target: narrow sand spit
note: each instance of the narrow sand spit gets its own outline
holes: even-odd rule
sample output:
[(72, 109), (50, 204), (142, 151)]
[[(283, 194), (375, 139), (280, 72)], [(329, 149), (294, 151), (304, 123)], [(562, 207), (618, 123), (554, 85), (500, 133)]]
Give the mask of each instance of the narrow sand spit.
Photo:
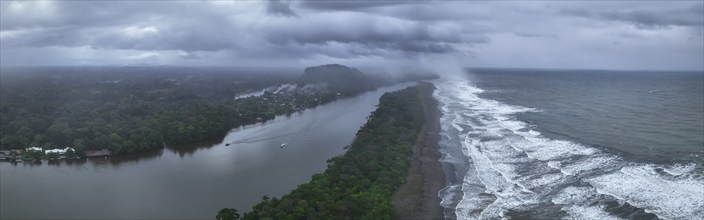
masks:
[(433, 91), (435, 88), (431, 83), (425, 83), (420, 85), (423, 91), (421, 93), (426, 119), (418, 140), (414, 147), (414, 151), (406, 180), (393, 197), (393, 201), (397, 219), (443, 219), (443, 207), (440, 206), (440, 199), (437, 192), (445, 186), (445, 178), (439, 160), (440, 156), (438, 143), (440, 126), (439, 121), (441, 112), (437, 109), (438, 103), (432, 96)]

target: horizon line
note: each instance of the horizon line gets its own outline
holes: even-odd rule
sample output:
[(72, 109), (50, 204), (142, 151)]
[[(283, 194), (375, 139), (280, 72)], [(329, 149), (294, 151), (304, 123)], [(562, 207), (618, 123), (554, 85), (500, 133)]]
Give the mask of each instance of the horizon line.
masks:
[[(220, 65), (0, 65), (0, 69), (9, 68), (41, 68), (64, 67), (137, 67), (141, 68), (146, 67), (160, 67), (183, 68), (294, 68), (309, 67), (305, 65), (275, 66), (264, 66), (260, 65), (256, 66)], [(508, 67), (486, 66), (463, 66), (462, 68), (467, 70), (476, 69), (493, 69), (516, 70), (534, 70), (557, 71), (618, 71), (629, 72), (633, 71), (656, 72), (664, 72), (668, 71), (673, 72), (704, 72), (704, 69), (622, 69), (592, 68), (570, 67), (520, 67), (512, 66)], [(336, 63), (327, 63), (325, 64), (320, 64), (318, 65), (334, 64)], [(364, 67), (362, 66), (350, 66), (353, 67)], [(370, 67), (378, 67), (376, 66), (367, 66)]]

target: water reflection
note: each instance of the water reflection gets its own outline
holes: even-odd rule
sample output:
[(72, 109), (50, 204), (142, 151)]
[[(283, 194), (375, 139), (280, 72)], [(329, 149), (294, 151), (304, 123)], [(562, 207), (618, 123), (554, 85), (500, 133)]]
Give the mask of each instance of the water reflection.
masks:
[(99, 157), (87, 158), (71, 159), (49, 160), (36, 160), (15, 162), (5, 161), (0, 162), (4, 164), (9, 164), (15, 167), (21, 165), (30, 167), (41, 166), (84, 166), (88, 163), (91, 163), (93, 165), (109, 165), (118, 166), (122, 163), (135, 163), (137, 162), (155, 159), (163, 155), (163, 149), (159, 149), (157, 150), (149, 151), (137, 154), (125, 155), (114, 156), (110, 157)]
[(120, 155), (114, 156), (107, 158), (91, 158), (88, 160), (95, 163), (108, 162), (111, 164), (116, 166), (122, 163), (135, 163), (143, 161), (152, 160), (161, 157), (163, 154), (163, 149), (159, 149), (157, 150), (153, 150), (138, 154), (126, 155)]
[(215, 144), (221, 143), (224, 138), (225, 137), (223, 137), (216, 140), (209, 140), (196, 143), (176, 145), (174, 144), (170, 145), (166, 145), (165, 148), (172, 152), (177, 154), (180, 158), (184, 158), (184, 156), (191, 156), (195, 153), (200, 150), (207, 150), (217, 145)]
[[(344, 153), (344, 147), (351, 143), (357, 130), (362, 126), (384, 92), (398, 90), (411, 85), (407, 84), (383, 89), (330, 103), (287, 116), (280, 116), (266, 122), (233, 129), (223, 140), (188, 146), (168, 146), (163, 149), (140, 154), (76, 160), (70, 160), (11, 163), (0, 163), (0, 219), (32, 218), (47, 219), (106, 219), (128, 219), (141, 218), (164, 219), (210, 219), (223, 207), (233, 207), (245, 213), (264, 196), (279, 197), (299, 185), (309, 181), (312, 174), (323, 171), (329, 158)], [(280, 145), (287, 142), (285, 148)]]

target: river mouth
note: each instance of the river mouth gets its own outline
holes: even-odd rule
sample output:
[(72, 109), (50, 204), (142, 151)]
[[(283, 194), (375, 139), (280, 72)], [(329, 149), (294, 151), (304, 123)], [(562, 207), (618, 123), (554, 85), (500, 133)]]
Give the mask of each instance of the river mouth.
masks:
[(227, 207), (246, 212), (264, 196), (279, 197), (299, 185), (309, 181), (312, 174), (322, 172), (326, 167), (326, 159), (345, 153), (344, 147), (350, 143), (358, 130), (366, 121), (367, 116), (374, 110), (380, 96), (386, 92), (400, 90), (416, 83), (408, 83), (382, 88), (353, 97), (343, 99), (287, 116), (279, 116), (273, 120), (234, 129), (224, 137), (222, 142), (188, 149), (168, 147), (160, 150), (132, 156), (123, 156), (106, 159), (102, 158), (52, 163), (0, 163), (0, 199), (1, 219), (30, 218), (56, 219), (103, 218), (123, 219), (128, 218), (189, 219), (213, 218), (217, 211)]

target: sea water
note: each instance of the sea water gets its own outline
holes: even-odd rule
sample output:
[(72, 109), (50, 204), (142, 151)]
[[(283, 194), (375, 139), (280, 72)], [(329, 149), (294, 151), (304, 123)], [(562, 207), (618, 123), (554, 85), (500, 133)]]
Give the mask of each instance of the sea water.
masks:
[(643, 219), (704, 219), (704, 72), (581, 71), (551, 70), (521, 70), (483, 69), (471, 71), (461, 80), (439, 79), (435, 83), (438, 88), (434, 94), (443, 115), (441, 119), (441, 158), (448, 185), (439, 192), (447, 219)]

